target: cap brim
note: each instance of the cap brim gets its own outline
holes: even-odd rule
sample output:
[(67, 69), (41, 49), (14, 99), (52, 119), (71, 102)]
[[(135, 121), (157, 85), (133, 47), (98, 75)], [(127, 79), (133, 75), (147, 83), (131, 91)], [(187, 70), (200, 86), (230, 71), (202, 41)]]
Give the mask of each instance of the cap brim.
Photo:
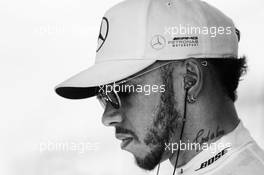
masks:
[(100, 85), (108, 84), (122, 80), (140, 71), (149, 66), (155, 62), (155, 60), (118, 60), (114, 61), (110, 61), (97, 63), (91, 67), (83, 71), (61, 83), (54, 88), (57, 94), (63, 97), (71, 99), (79, 99), (91, 97), (97, 94)]

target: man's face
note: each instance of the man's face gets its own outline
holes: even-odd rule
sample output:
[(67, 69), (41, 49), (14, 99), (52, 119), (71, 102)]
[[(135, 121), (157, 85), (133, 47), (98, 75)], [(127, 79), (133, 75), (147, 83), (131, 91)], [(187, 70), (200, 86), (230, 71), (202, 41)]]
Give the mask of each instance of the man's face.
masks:
[[(159, 69), (142, 76), (138, 79), (132, 80), (127, 83), (128, 87), (134, 86), (134, 89), (138, 88), (138, 90), (121, 92), (119, 94), (122, 105), (120, 109), (115, 109), (109, 104), (107, 104), (103, 115), (102, 122), (107, 126), (114, 126), (116, 129), (116, 138), (122, 140), (121, 148), (130, 152), (134, 155), (137, 164), (142, 168), (148, 170), (152, 170), (164, 157), (165, 143), (168, 143), (176, 130), (177, 119), (179, 116), (179, 112), (175, 109), (176, 103), (174, 96), (171, 74), (170, 72), (165, 73), (161, 73)], [(151, 87), (154, 85), (159, 87), (157, 91), (148, 93), (144, 92), (144, 87), (151, 85)], [(141, 85), (142, 89), (139, 89)]]

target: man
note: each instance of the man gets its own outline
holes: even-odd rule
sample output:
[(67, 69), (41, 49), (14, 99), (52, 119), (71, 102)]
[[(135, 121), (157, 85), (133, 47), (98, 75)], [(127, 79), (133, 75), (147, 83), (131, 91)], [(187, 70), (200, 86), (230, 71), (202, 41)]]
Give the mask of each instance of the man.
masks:
[(122, 140), (121, 148), (133, 154), (139, 167), (150, 171), (165, 160), (169, 160), (174, 168), (173, 174), (177, 172), (183, 174), (263, 174), (264, 168), (264, 153), (252, 138), (239, 119), (234, 106), (236, 98), (236, 91), (240, 77), (246, 70), (245, 58), (238, 58), (238, 49), (239, 33), (230, 19), (218, 10), (204, 2), (197, 0), (126, 0), (107, 11), (102, 20), (100, 31), (95, 65), (87, 69), (58, 85), (55, 89), (58, 94), (66, 98), (78, 99), (96, 96), (103, 105), (104, 109), (102, 120), (104, 125), (115, 127), (116, 131), (116, 138)]

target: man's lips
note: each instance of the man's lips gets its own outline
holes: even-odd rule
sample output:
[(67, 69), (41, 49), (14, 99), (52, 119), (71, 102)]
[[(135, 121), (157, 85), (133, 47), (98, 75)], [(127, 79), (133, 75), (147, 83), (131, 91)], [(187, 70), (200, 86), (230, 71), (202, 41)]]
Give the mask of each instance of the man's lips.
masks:
[(128, 138), (124, 140), (122, 140), (121, 147), (122, 148), (126, 147), (133, 139), (134, 138)]
[(121, 146), (121, 148), (123, 148), (127, 146), (133, 139), (133, 137), (129, 135), (123, 134), (116, 134), (116, 138), (122, 141)]

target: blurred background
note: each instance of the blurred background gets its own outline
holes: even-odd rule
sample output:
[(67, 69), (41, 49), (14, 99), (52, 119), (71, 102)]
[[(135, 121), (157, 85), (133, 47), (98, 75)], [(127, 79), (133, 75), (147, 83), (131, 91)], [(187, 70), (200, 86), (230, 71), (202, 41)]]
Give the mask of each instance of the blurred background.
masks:
[[(1, 105), (0, 116), (0, 174), (5, 175), (132, 175), (156, 174), (154, 172), (146, 172), (137, 167), (131, 154), (120, 149), (120, 142), (114, 138), (114, 129), (104, 127), (101, 123), (102, 109), (95, 98), (80, 100), (66, 100), (54, 94), (54, 86), (69, 77), (93, 64), (101, 19), (106, 10), (120, 1), (116, 0), (99, 0), (95, 1), (87, 0), (0, 0), (0, 101)], [(248, 59), (249, 71), (240, 84), (238, 91), (238, 100), (236, 105), (240, 117), (260, 146), (264, 149), (264, 89), (264, 63), (262, 53), (264, 39), (263, 35), (264, 27), (263, 21), (264, 17), (264, 0), (206, 0), (211, 4), (215, 6), (232, 18), (241, 32), (240, 49), (240, 55), (246, 55)], [(172, 166), (167, 162), (161, 165), (160, 174), (172, 174)]]

